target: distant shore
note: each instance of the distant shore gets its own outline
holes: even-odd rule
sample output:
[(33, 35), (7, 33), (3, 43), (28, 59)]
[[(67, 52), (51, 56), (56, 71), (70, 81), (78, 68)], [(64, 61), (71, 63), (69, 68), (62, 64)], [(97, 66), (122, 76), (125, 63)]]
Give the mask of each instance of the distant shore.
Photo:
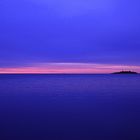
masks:
[(131, 71), (121, 71), (119, 72), (115, 72), (111, 74), (139, 74), (137, 72)]

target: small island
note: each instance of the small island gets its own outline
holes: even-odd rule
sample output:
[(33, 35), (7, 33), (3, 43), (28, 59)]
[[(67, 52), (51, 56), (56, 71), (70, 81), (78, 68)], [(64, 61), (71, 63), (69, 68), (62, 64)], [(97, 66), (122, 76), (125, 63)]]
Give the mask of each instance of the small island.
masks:
[(137, 72), (131, 71), (121, 71), (119, 72), (115, 72), (111, 74), (139, 74)]

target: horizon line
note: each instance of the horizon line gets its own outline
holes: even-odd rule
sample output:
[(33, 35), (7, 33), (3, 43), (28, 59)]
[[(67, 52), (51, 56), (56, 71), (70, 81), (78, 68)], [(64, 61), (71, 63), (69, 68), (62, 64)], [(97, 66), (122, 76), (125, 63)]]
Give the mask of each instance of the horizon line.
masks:
[(1, 67), (0, 70), (0, 74), (108, 74), (120, 71), (137, 71), (135, 72), (140, 73), (140, 66), (124, 65), (126, 66), (118, 65), (106, 64), (84, 63), (35, 63), (37, 64), (32, 64), (27, 66), (17, 67)]

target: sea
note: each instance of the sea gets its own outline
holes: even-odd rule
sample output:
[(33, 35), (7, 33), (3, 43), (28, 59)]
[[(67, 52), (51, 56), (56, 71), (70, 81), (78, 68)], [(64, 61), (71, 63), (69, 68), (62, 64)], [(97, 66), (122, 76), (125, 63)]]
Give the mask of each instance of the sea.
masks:
[(140, 75), (138, 74), (102, 74), (1, 74), (0, 77), (0, 140), (140, 140)]

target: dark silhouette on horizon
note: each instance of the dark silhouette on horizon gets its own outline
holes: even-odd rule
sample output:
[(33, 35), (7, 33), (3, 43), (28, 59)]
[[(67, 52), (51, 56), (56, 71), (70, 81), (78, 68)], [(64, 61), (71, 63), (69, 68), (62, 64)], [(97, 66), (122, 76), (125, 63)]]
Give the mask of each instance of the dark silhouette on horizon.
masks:
[(113, 74), (139, 74), (137, 72), (131, 71), (122, 71), (118, 72), (114, 72)]

